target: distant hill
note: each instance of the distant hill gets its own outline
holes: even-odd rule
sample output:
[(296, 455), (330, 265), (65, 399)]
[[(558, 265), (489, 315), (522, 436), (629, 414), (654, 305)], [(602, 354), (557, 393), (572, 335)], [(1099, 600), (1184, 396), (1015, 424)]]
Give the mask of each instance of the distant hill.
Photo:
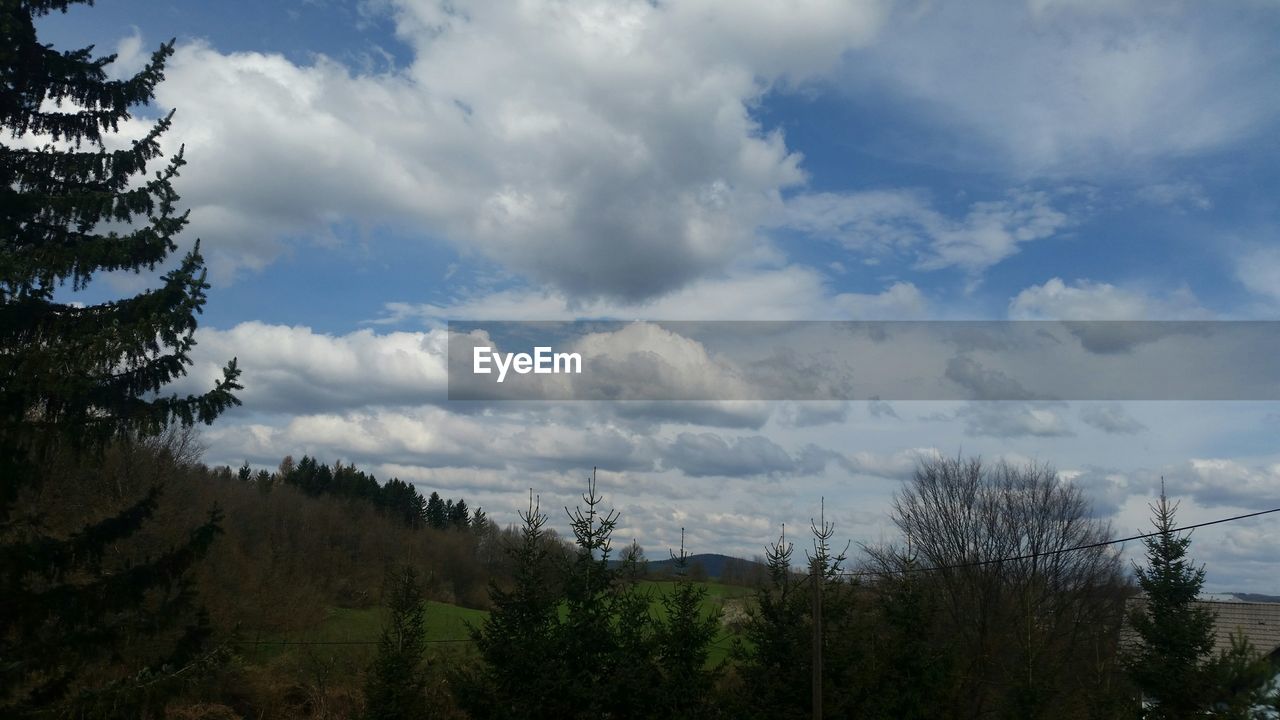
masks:
[[(689, 556), (688, 563), (690, 567), (699, 564), (704, 568), (708, 576), (718, 578), (724, 574), (726, 564), (731, 562), (740, 563), (742, 568), (753, 568), (761, 565), (753, 561), (715, 553), (703, 553)], [(674, 570), (675, 562), (669, 558), (661, 560), (649, 560), (648, 567), (651, 572), (662, 572), (668, 570)]]
[(1254, 593), (1229, 593), (1239, 601), (1243, 602), (1266, 603), (1280, 603), (1280, 596)]

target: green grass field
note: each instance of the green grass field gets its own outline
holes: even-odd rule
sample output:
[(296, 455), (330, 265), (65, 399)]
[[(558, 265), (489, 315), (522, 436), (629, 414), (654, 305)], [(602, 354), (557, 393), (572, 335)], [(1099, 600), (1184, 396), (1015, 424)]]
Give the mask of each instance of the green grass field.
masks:
[[(708, 591), (703, 603), (703, 613), (709, 613), (719, 610), (723, 612), (727, 606), (737, 605), (741, 607), (754, 593), (750, 588), (713, 582), (699, 583)], [(722, 663), (729, 657), (735, 635), (722, 624), (712, 644), (708, 659), (708, 664), (714, 666)], [(666, 613), (661, 601), (661, 596), (674, 590), (675, 583), (671, 581), (644, 581), (640, 584), (642, 589), (649, 590), (652, 594), (650, 609), (656, 617), (665, 618)]]
[[(251, 662), (266, 662), (299, 647), (289, 643), (325, 643), (354, 657), (371, 658), (387, 616), (386, 608), (377, 607), (364, 609), (333, 608), (322, 622), (314, 627), (280, 636), (264, 638), (261, 645), (247, 644), (244, 654)], [(471, 609), (445, 603), (430, 601), (426, 607), (427, 634), (433, 653), (440, 654), (469, 651), (468, 623), (479, 626), (489, 614), (485, 611)], [(708, 591), (702, 607), (708, 613), (723, 609), (727, 605), (742, 604), (753, 592), (746, 588), (713, 582), (701, 583)], [(670, 581), (642, 581), (641, 589), (651, 594), (651, 611), (658, 617), (665, 617), (661, 596), (671, 592), (675, 584)], [(728, 656), (734, 635), (722, 626), (714, 642), (709, 660), (714, 665), (724, 661)]]

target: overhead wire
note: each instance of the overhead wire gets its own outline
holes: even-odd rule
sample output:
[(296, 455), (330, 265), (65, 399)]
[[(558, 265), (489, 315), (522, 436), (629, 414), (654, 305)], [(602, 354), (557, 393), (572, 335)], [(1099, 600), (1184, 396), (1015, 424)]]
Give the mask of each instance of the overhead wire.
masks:
[[(1029, 560), (1102, 547), (1155, 537), (1163, 534), (1160, 530), (1148, 533), (1078, 545), (1069, 547), (1008, 557), (996, 558), (946, 565), (840, 572), (840, 576), (879, 576), (962, 569), (1011, 562)], [(1280, 508), (1269, 509), (1170, 529), (1169, 533), (1178, 533), (1215, 525), (1247, 519), (1279, 512)]]

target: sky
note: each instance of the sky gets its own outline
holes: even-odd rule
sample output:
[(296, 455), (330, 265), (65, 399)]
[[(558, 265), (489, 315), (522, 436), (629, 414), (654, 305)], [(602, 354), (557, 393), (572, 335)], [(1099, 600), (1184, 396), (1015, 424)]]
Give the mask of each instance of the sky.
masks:
[[(606, 499), (623, 513), (619, 532), (662, 558), (686, 528), (690, 551), (757, 555), (782, 527), (805, 529), (820, 506), (854, 544), (896, 541), (889, 505), (918, 460), (940, 454), (1050, 463), (1091, 497), (1095, 514), (1124, 536), (1147, 529), (1148, 505), (1163, 478), (1185, 524), (1280, 506), (1280, 402), (956, 402), (450, 403), (445, 396), (444, 331), (447, 320), (651, 319), (655, 320), (1280, 319), (1280, 4), (1267, 0), (1212, 3), (1075, 0), (961, 3), (811, 0), (553, 1), (318, 0), (210, 3), (106, 0), (38, 23), (42, 42), (119, 53), (112, 74), (135, 72), (163, 40), (178, 43), (154, 102), (121, 127), (121, 140), (141, 134), (158, 115), (177, 109), (165, 150), (184, 146), (187, 164), (175, 186), (192, 215), (182, 243), (200, 238), (212, 284), (186, 389), (200, 391), (234, 355), (243, 370), (243, 404), (203, 431), (207, 462), (274, 468), (286, 454), (347, 462), (482, 506), (499, 522), (513, 522), (531, 487), (560, 528), (594, 466)], [(1279, 593), (1280, 514), (1196, 531), (1192, 554), (1208, 568), (1207, 590)], [(150, 275), (101, 275), (79, 299), (98, 302), (155, 284)]]

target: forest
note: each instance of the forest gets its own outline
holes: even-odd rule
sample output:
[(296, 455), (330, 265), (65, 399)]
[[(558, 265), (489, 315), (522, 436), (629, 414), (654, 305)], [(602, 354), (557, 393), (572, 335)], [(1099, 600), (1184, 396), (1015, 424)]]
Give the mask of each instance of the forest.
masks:
[[(499, 527), (465, 505), (393, 479), (381, 482), (350, 465), (284, 457), (275, 472), (201, 464), (196, 433), (173, 429), (151, 438), (115, 440), (88, 464), (73, 450), (44, 456), (40, 484), (14, 499), (11, 517), (35, 520), (44, 546), (79, 544), (143, 506), (143, 520), (82, 560), (66, 557), (69, 573), (24, 578), (24, 591), (42, 600), (7, 637), (58, 649), (43, 670), (9, 686), (11, 704), (56, 669), (64, 691), (49, 707), (71, 717), (276, 718), (562, 717), (733, 718), (811, 717), (819, 687), (822, 716), (883, 718), (1078, 717), (1264, 717), (1271, 666), (1242, 640), (1232, 653), (1212, 654), (1212, 619), (1190, 605), (1204, 574), (1188, 557), (1189, 539), (1176, 531), (1174, 505), (1163, 497), (1155, 507), (1154, 533), (1135, 581), (1120, 562), (1106, 524), (1088, 517), (1088, 498), (1046, 466), (1019, 467), (960, 458), (923, 463), (899, 492), (893, 520), (911, 544), (852, 548), (833, 544), (839, 530), (819, 513), (807, 531), (762, 542), (762, 557), (723, 564), (720, 578), (690, 569), (690, 548), (672, 549), (673, 562), (658, 563), (635, 543), (613, 542), (619, 517), (587, 477), (567, 535), (558, 536), (534, 493), (516, 526)], [(170, 564), (118, 606), (93, 608), (97, 633), (67, 633), (83, 602), (74, 598), (157, 559)], [(1135, 619), (1128, 601), (1140, 591), (1169, 604)], [(1161, 701), (1139, 715), (1138, 692)], [(1125, 646), (1126, 621), (1144, 642)], [(8, 644), (5, 657), (21, 657), (22, 648)]]

